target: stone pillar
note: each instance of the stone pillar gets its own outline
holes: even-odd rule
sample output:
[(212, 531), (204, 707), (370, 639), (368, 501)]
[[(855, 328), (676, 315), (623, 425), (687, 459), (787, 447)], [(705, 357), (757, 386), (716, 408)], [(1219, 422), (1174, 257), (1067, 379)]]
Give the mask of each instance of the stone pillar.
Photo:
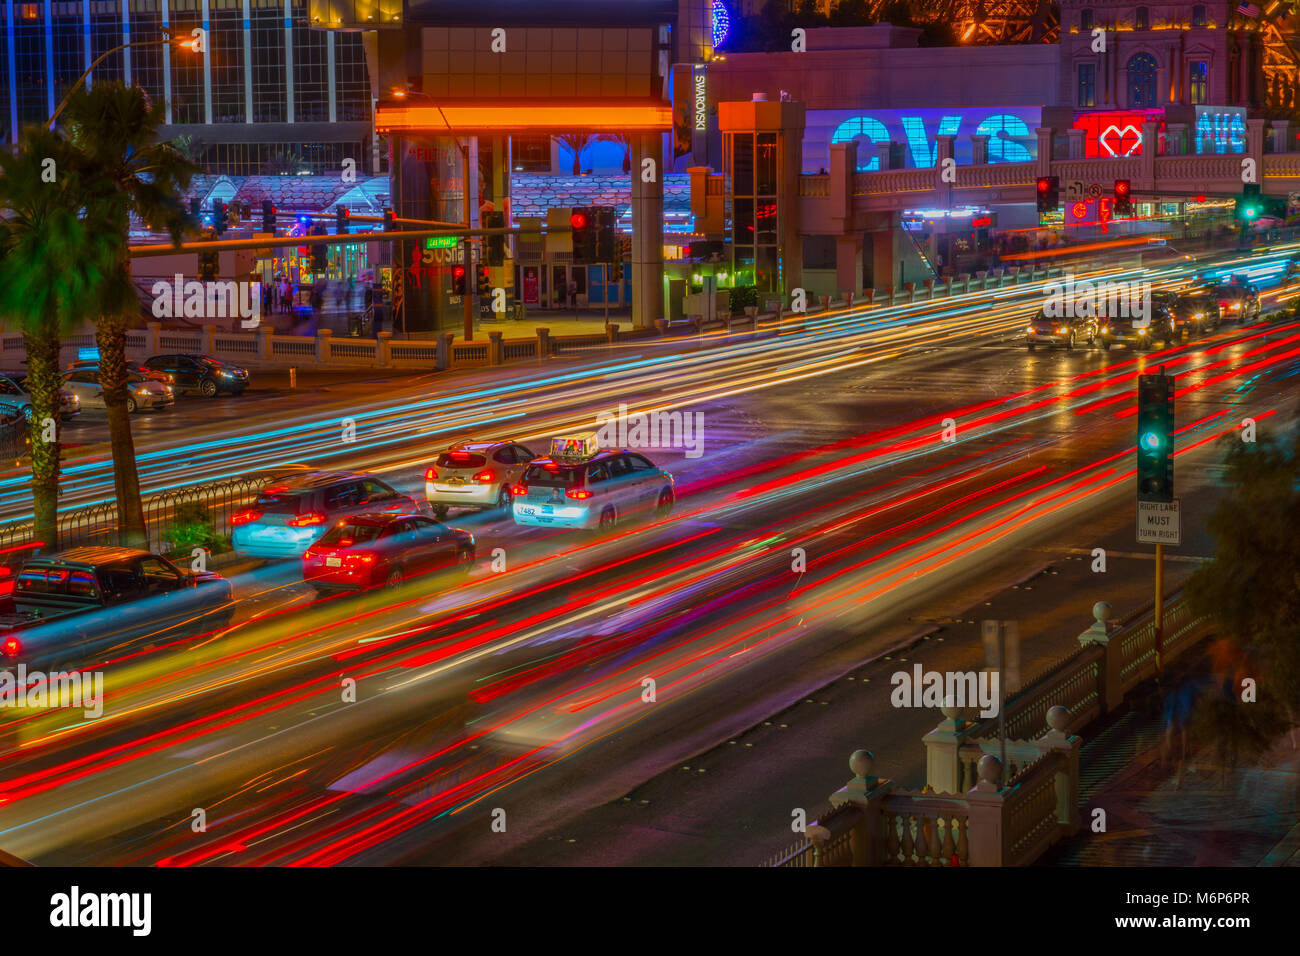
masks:
[(1256, 165), (1256, 181), (1262, 184), (1263, 178), (1262, 162), (1264, 153), (1263, 146), (1266, 120), (1262, 118), (1247, 118), (1246, 123), (1247, 128), (1246, 147), (1246, 155), (1255, 159)]
[[(260, 360), (270, 362), (273, 357), (273, 344), (274, 328), (267, 326), (260, 326), (256, 331), (257, 355)], [(158, 350), (154, 347), (149, 353), (150, 355), (157, 354)], [(156, 346), (156, 340), (149, 344)]]
[[(664, 317), (663, 212), (663, 173), (659, 134), (640, 134), (632, 137), (632, 237), (631, 266), (633, 327), (639, 329), (652, 327), (655, 320)], [(646, 158), (653, 161), (653, 175), (648, 183), (642, 172)]]
[(536, 328), (537, 344), (537, 352), (538, 358), (544, 358), (549, 357), (551, 348), (550, 341), (550, 332), (549, 328), (543, 327)]
[(836, 237), (836, 289), (854, 292), (861, 290), (863, 283), (862, 266), (863, 238), (862, 233)]
[(1281, 153), (1292, 152), (1293, 135), (1290, 131), (1290, 123), (1286, 120), (1272, 120), (1271, 124), (1274, 137), (1274, 151)]
[(1098, 645), (1106, 651), (1099, 670), (1098, 702), (1101, 716), (1110, 712), (1123, 703), (1124, 695), (1123, 681), (1121, 672), (1122, 662), (1121, 650), (1118, 644), (1111, 645), (1111, 639), (1119, 629), (1119, 624), (1111, 619), (1112, 607), (1108, 602), (1096, 602), (1092, 610), (1094, 623), (1077, 637), (1081, 645)]
[(330, 341), (332, 334), (332, 330), (328, 329), (318, 329), (316, 333), (315, 352), (315, 356), (317, 363), (324, 364), (328, 362), (330, 354)]
[(376, 334), (376, 366), (382, 368), (388, 368), (392, 366), (391, 349), (391, 341), (392, 333), (389, 331), (382, 331)]
[(891, 170), (891, 154), (892, 144), (888, 143), (878, 143), (876, 146), (876, 153), (878, 160), (878, 170), (883, 171)]
[(211, 355), (215, 353), (214, 338), (216, 329), (215, 325), (207, 324), (202, 327), (201, 333), (202, 353), (204, 354)]
[(1086, 150), (1086, 130), (1071, 128), (1067, 132), (1069, 147), (1069, 157), (1071, 160), (1084, 159)]
[(965, 723), (959, 710), (948, 700), (941, 709), (945, 720), (921, 739), (926, 748), (926, 782), (935, 792), (952, 794), (960, 792), (961, 773), (959, 751), (964, 736), (962, 732)]
[(969, 831), (968, 836), (969, 864), (974, 867), (995, 867), (1003, 865), (1004, 847), (1004, 835), (1003, 800), (998, 782), (1002, 772), (1001, 764), (997, 757), (986, 754), (980, 761), (978, 769), (980, 780), (965, 796), (968, 808)]
[(1056, 774), (1057, 810), (1057, 821), (1064, 836), (1071, 836), (1078, 832), (1081, 826), (1078, 808), (1079, 766), (1080, 738), (1067, 733), (1069, 709), (1058, 705), (1048, 709), (1047, 718), (1050, 730), (1038, 741), (1039, 747), (1062, 753), (1065, 759), (1065, 768)]
[(1167, 143), (1167, 152), (1171, 155), (1184, 155), (1190, 152), (1187, 147), (1187, 125), (1180, 123), (1168, 124), (1166, 137)]
[(984, 165), (988, 163), (988, 146), (990, 137), (986, 134), (971, 134), (972, 152), (972, 165)]
[(884, 289), (899, 285), (898, 266), (900, 259), (896, 249), (897, 238), (894, 229), (890, 228), (875, 230), (870, 233), (872, 244), (872, 284), (875, 289)]
[(1051, 175), (1052, 150), (1053, 128), (1040, 127), (1035, 129), (1037, 140), (1036, 174), (1040, 177)]
[(147, 357), (159, 354), (161, 351), (159, 344), (159, 334), (161, 330), (161, 323), (152, 321), (147, 323), (146, 339), (145, 337)]
[(439, 333), (435, 340), (436, 345), (435, 370), (444, 371), (451, 367), (452, 359), (451, 348), (454, 337), (453, 333)]
[(851, 755), (849, 763), (854, 778), (842, 788), (831, 795), (828, 801), (834, 809), (851, 803), (861, 808), (863, 814), (850, 833), (850, 844), (853, 867), (883, 866), (884, 847), (882, 835), (881, 818), (883, 800), (892, 789), (892, 781), (880, 779), (872, 773), (874, 758), (869, 750), (857, 750)]
[(489, 331), (489, 363), (494, 366), (503, 364), (504, 360), (503, 339), (503, 332), (499, 331)]

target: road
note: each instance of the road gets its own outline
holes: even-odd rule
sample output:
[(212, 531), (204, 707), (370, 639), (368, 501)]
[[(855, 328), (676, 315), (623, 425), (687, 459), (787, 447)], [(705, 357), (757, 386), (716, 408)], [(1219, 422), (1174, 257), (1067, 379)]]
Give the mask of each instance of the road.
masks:
[[(604, 540), (548, 529), (520, 529), (489, 516), (455, 516), (453, 523), (475, 530), (482, 558), (468, 579), (421, 579), (393, 593), (314, 602), (287, 567), (267, 567), (237, 576), (240, 616), (233, 628), (199, 643), (115, 657), (102, 667), (108, 687), (105, 717), (93, 722), (66, 711), (5, 714), (0, 745), (0, 847), (40, 863), (286, 863), (477, 862), (501, 853), (508, 841), (489, 837), (494, 810), (505, 810), (510, 841), (527, 841), (776, 713), (900, 640), (910, 618), (960, 588), (1002, 588), (1030, 547), (1132, 506), (1133, 378), (1158, 363), (1179, 376), (1179, 482), (1214, 472), (1222, 439), (1249, 415), (1266, 435), (1292, 421), (1300, 323), (1236, 327), (1160, 352), (1026, 351), (1019, 336), (1028, 290), (1006, 290), (1007, 305), (973, 300), (905, 319), (829, 319), (823, 330), (696, 353), (670, 362), (624, 354), (539, 370), (510, 387), (500, 372), (465, 378), (455, 398), (417, 399), (409, 388), (364, 406), (375, 422), (354, 449), (318, 435), (313, 449), (339, 462), (373, 461), (401, 487), (416, 487), (430, 446), (467, 421), (518, 422), (516, 437), (551, 434), (621, 400), (642, 408), (686, 406), (704, 416), (706, 454), (696, 459), (670, 449), (649, 452), (677, 478), (678, 506), (667, 521), (629, 523)], [(266, 422), (250, 420), (223, 447), (196, 447), (187, 463), (154, 468), (155, 481), (271, 460)], [(317, 420), (280, 426), (299, 440), (325, 427)], [(1029, 640), (1027, 669), (1058, 648)], [(168, 439), (161, 435), (144, 454), (165, 456)], [(506, 569), (494, 570), (488, 556), (499, 547)], [(204, 811), (206, 832), (192, 828), (195, 809)], [(197, 425), (185, 448), (207, 444)]]

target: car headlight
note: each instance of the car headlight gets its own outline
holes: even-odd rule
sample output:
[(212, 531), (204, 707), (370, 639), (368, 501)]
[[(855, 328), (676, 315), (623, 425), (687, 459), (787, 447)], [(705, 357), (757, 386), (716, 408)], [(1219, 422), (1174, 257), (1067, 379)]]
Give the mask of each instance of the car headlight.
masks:
[(1137, 330), (1139, 335), (1144, 335), (1148, 332), (1146, 328), (1141, 328)]
[(1035, 329), (1032, 325), (1026, 328), (1028, 329), (1026, 330), (1028, 334), (1032, 334), (1035, 330)]

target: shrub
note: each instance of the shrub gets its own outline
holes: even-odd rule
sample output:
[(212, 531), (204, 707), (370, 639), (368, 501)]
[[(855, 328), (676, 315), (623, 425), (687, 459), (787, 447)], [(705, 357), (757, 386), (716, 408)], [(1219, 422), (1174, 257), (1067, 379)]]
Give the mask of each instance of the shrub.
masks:
[(759, 295), (756, 286), (741, 286), (731, 289), (729, 301), (731, 314), (735, 316), (743, 315), (745, 307), (750, 306), (758, 307), (759, 303)]
[(217, 533), (212, 515), (207, 505), (199, 501), (192, 501), (179, 504), (175, 507), (173, 521), (167, 533), (166, 538), (170, 553), (187, 558), (196, 547), (216, 552), (224, 542)]

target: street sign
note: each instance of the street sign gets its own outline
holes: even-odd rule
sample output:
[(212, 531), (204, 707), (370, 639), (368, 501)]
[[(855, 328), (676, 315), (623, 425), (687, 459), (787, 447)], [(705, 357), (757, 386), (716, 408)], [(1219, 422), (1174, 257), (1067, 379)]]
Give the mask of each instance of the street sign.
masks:
[(1103, 186), (1099, 183), (1086, 183), (1081, 180), (1072, 180), (1065, 183), (1067, 202), (1075, 202), (1098, 198), (1103, 195)]
[(1137, 542), (1177, 546), (1181, 546), (1180, 502), (1178, 498), (1170, 502), (1139, 501), (1137, 515)]
[[(1017, 688), (1020, 682), (1020, 647), (1017, 621), (1009, 621), (983, 620), (982, 625), (982, 635), (985, 659), (985, 669), (999, 672), (1003, 693), (1009, 693)], [(1001, 642), (999, 638), (999, 624), (1001, 624)]]

